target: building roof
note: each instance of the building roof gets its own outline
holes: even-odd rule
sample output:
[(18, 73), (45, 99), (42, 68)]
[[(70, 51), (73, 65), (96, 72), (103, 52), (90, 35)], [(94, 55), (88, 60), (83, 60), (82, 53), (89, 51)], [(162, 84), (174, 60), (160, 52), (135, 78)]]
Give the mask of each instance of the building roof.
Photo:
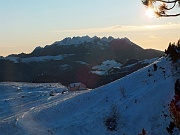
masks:
[(76, 87), (80, 85), (81, 84), (83, 83), (79, 82), (77, 83), (72, 83), (68, 85), (71, 87)]

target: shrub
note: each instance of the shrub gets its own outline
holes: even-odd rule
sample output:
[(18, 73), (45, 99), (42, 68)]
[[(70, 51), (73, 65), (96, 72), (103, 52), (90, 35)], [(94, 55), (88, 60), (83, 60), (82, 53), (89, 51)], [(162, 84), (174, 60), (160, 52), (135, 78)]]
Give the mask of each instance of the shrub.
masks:
[(126, 96), (125, 88), (124, 87), (120, 87), (120, 92), (122, 95), (124, 99)]
[(176, 63), (177, 59), (180, 59), (180, 38), (177, 43), (178, 44), (172, 43), (174, 44), (169, 43), (169, 45), (167, 49), (166, 51), (165, 49), (165, 53), (171, 57), (174, 63), (175, 61)]
[(117, 122), (115, 117), (111, 117), (107, 118), (107, 120), (105, 122), (105, 124), (107, 128), (107, 130), (114, 131), (116, 131)]
[(144, 128), (143, 128), (141, 133), (137, 135), (148, 135)]
[(116, 105), (112, 105), (111, 108), (111, 112), (110, 116), (106, 118), (105, 123), (106, 128), (107, 126), (107, 130), (112, 131), (116, 131), (118, 118), (118, 113), (117, 106)]
[(168, 132), (168, 133), (172, 135), (173, 133), (173, 129), (174, 131), (175, 126), (174, 122), (170, 122), (169, 128), (168, 126), (166, 129)]
[(152, 66), (154, 67), (154, 71), (158, 70), (157, 69), (157, 65), (155, 64)]
[(173, 121), (173, 122), (180, 132), (180, 107), (178, 104), (177, 106), (177, 101), (176, 100), (172, 100), (170, 104), (170, 115)]
[(177, 79), (175, 83), (174, 90), (175, 88), (175, 93), (174, 100), (173, 98), (170, 104), (169, 111), (170, 109), (170, 117), (172, 118), (173, 122), (170, 123), (169, 127), (166, 128), (169, 133), (172, 134), (173, 132), (173, 130), (176, 126), (180, 132), (180, 86), (179, 88), (180, 84), (179, 79)]
[(175, 96), (176, 94), (179, 98), (180, 96), (180, 82), (178, 78), (175, 83), (175, 87), (174, 85), (175, 89), (174, 87), (175, 91)]

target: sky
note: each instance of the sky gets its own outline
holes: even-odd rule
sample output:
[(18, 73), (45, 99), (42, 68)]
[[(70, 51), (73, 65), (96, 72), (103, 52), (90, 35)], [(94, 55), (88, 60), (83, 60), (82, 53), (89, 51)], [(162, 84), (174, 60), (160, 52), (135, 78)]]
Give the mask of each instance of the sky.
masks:
[[(91, 37), (95, 36), (102, 37), (107, 36), (105, 37), (111, 36), (118, 38), (128, 37), (131, 41), (139, 45), (144, 48), (152, 48), (160, 50), (165, 50), (168, 46), (169, 42), (176, 42), (180, 37), (180, 17), (166, 18), (147, 17), (146, 12), (146, 8), (142, 5), (141, 0), (0, 0), (0, 56), (6, 56), (10, 54), (27, 53), (31, 52), (38, 46), (44, 47), (44, 46), (52, 44), (56, 41), (60, 41), (66, 37), (83, 36), (89, 35)], [(180, 13), (180, 7), (175, 11)]]

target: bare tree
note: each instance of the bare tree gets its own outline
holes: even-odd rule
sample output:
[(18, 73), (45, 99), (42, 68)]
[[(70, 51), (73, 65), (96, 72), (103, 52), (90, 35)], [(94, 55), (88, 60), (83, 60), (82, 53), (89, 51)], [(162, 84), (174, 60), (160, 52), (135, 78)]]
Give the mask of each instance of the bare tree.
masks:
[(145, 6), (154, 10), (154, 12), (157, 16), (158, 17), (173, 17), (180, 16), (180, 13), (170, 13), (172, 14), (168, 13), (173, 10), (176, 6), (179, 6), (178, 8), (180, 8), (180, 4), (180, 0), (142, 0), (142, 2)]

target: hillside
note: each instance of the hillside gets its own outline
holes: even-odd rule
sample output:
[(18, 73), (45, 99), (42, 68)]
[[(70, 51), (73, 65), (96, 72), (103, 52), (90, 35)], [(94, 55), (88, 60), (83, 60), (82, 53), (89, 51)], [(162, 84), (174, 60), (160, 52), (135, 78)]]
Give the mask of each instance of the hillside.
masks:
[[(56, 41), (56, 42), (50, 45), (43, 47), (38, 47), (33, 50), (31, 54), (24, 54), (10, 55), (4, 58), (0, 57), (0, 81), (25, 82), (47, 83), (48, 82), (60, 82), (64, 85), (75, 82), (82, 82), (90, 88), (95, 88), (104, 85), (127, 75), (149, 64), (142, 62), (146, 59), (150, 59), (159, 57), (163, 55), (163, 52), (151, 49), (144, 49), (134, 43), (127, 38), (119, 38), (107, 37), (100, 38), (95, 36), (91, 38), (87, 36), (82, 37), (66, 38), (60, 41)], [(99, 66), (108, 61), (112, 61), (109, 63), (114, 63), (117, 68), (113, 69), (114, 65), (109, 66), (107, 65), (106, 71), (96, 68), (93, 68)], [(133, 67), (124, 69), (128, 64), (138, 63)], [(93, 79), (96, 80), (95, 83), (91, 83)]]
[[(0, 101), (1, 106), (0, 113), (0, 135), (11, 135), (12, 133), (15, 135), (37, 135), (41, 134), (46, 135), (102, 135), (136, 135), (140, 134), (143, 128), (144, 128), (148, 135), (168, 135), (166, 128), (168, 127), (171, 120), (169, 116), (169, 106), (168, 106), (174, 95), (174, 85), (175, 81), (178, 76), (175, 76), (175, 71), (173, 70), (171, 61), (167, 57), (162, 57), (151, 64), (127, 76), (108, 84), (95, 89), (76, 92), (68, 92), (62, 95), (60, 91), (66, 88), (58, 84), (44, 84), (46, 85), (38, 84), (16, 83), (0, 83), (1, 92)], [(116, 124), (117, 126), (115, 131), (107, 130), (107, 126), (105, 124), (108, 118), (111, 117), (115, 115), (117, 119)], [(55, 97), (50, 97), (48, 93), (52, 90), (54, 90), (58, 93)], [(178, 133), (174, 131), (174, 135), (178, 135)], [(157, 68), (154, 65), (156, 64)]]

